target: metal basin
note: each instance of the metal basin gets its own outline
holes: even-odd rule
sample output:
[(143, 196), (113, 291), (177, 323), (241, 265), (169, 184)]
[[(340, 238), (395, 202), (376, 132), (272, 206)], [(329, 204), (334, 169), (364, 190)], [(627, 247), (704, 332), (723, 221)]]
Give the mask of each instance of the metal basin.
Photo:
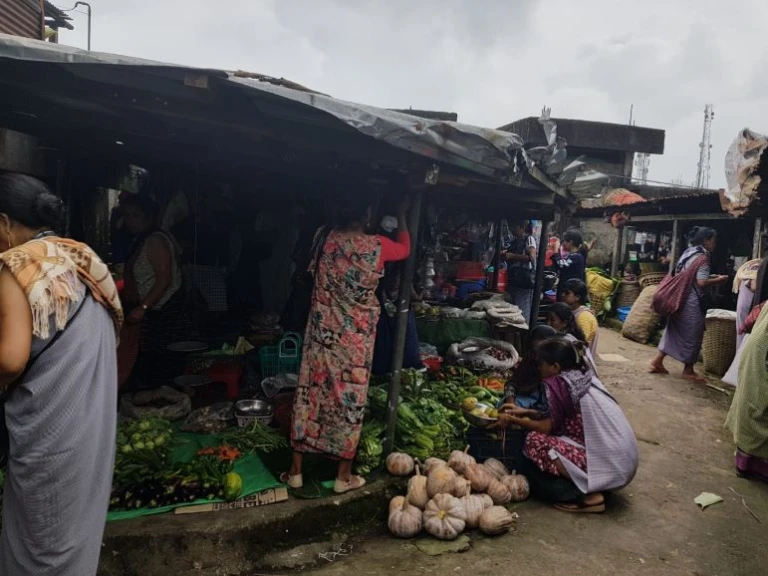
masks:
[[(462, 413), (465, 419), (472, 425), (479, 428), (485, 428), (492, 424), (493, 424), (499, 420), (475, 415), (468, 411), (462, 408)], [(490, 405), (485, 403), (477, 403), (475, 408), (486, 409), (494, 408)]]

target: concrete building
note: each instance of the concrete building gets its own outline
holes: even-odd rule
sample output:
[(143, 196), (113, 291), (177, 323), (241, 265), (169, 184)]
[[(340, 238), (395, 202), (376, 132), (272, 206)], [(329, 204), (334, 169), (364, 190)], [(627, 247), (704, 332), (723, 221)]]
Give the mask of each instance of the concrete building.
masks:
[[(580, 157), (592, 169), (608, 176), (615, 181), (615, 186), (625, 185), (631, 179), (635, 153), (660, 154), (664, 153), (665, 134), (664, 130), (639, 127), (628, 125), (560, 118), (556, 118), (557, 136), (566, 140), (569, 160)], [(547, 142), (538, 117), (529, 117), (501, 126), (500, 130), (512, 132), (521, 136), (525, 142), (532, 146), (547, 146)]]

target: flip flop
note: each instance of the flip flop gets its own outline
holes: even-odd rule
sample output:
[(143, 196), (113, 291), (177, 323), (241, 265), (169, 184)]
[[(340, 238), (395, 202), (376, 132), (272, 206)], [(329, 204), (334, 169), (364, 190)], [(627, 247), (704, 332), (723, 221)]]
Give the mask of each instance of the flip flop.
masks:
[(667, 375), (670, 372), (665, 368), (661, 367), (661, 368), (656, 367), (652, 362), (650, 365), (650, 373), (653, 374)]
[(337, 494), (343, 494), (363, 487), (367, 483), (363, 477), (359, 476), (351, 475), (349, 481), (344, 481), (337, 479), (335, 480), (334, 491)]
[(587, 504), (583, 502), (563, 504), (555, 504), (554, 507), (558, 510), (571, 513), (603, 513), (605, 510), (605, 501), (598, 504)]
[(683, 375), (681, 376), (684, 380), (699, 384), (706, 384), (708, 380), (704, 377), (700, 375), (696, 374), (697, 375)]
[(303, 478), (302, 474), (294, 475), (290, 475), (290, 472), (283, 472), (279, 478), (280, 482), (286, 484), (290, 487), (294, 489), (299, 489), (303, 487)]

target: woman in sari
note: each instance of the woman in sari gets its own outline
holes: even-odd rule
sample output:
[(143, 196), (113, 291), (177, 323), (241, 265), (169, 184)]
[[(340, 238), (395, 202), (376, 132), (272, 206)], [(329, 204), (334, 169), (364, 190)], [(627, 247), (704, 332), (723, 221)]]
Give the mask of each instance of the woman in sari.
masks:
[(405, 205), (401, 206), (396, 240), (365, 233), (371, 217), (365, 194), (358, 191), (337, 217), (337, 224), (329, 233), (320, 248), (312, 265), (315, 281), (309, 319), (305, 335), (303, 356), (294, 403), (291, 439), (293, 455), (290, 471), (283, 474), (280, 479), (294, 489), (303, 486), (302, 466), (304, 453), (321, 454), (339, 461), (334, 491), (341, 494), (361, 487), (366, 483), (362, 477), (352, 475), (351, 470), (361, 433), (373, 357), (376, 329), (381, 307), (375, 293), (386, 262), (405, 260), (410, 252), (410, 240), (405, 221)]
[(766, 358), (768, 354), (768, 308), (764, 307), (753, 329), (752, 334), (743, 346), (738, 375), (738, 385), (726, 421), (726, 426), (732, 433), (737, 450), (735, 463), (737, 474), (768, 482), (768, 371), (766, 367)]
[(41, 182), (25, 175), (7, 174), (0, 177), (0, 383), (3, 401), (0, 434), (8, 433), (0, 453), (7, 449), (7, 476), (4, 489), (0, 543), (0, 574), (18, 576), (92, 576), (96, 574), (111, 490), (115, 446), (117, 390), (116, 335), (122, 323), (122, 311), (115, 286), (107, 267), (87, 245), (57, 236), (54, 230), (60, 219), (63, 203)]
[(659, 345), (659, 353), (651, 363), (651, 373), (669, 374), (664, 365), (665, 356), (671, 356), (685, 365), (682, 375), (683, 379), (698, 383), (705, 383), (706, 379), (695, 372), (694, 366), (698, 359), (703, 339), (705, 324), (705, 312), (702, 299), (704, 290), (708, 287), (728, 281), (728, 276), (720, 275), (710, 276), (710, 257), (716, 246), (716, 230), (705, 227), (694, 227), (689, 235), (690, 247), (681, 255), (673, 274), (680, 274), (692, 268), (696, 269), (685, 301), (682, 308), (668, 318), (667, 325)]
[(547, 475), (569, 479), (582, 494), (575, 502), (555, 504), (556, 508), (568, 512), (597, 513), (605, 511), (604, 492), (626, 486), (634, 478), (638, 465), (638, 447), (632, 428), (618, 405), (599, 380), (583, 343), (563, 338), (553, 338), (541, 344), (537, 351), (541, 375), (545, 382), (548, 410), (546, 414), (512, 405), (502, 406), (498, 427), (519, 426), (529, 431), (525, 439), (524, 454), (540, 470)]
[(567, 281), (563, 292), (562, 301), (570, 307), (573, 313), (576, 324), (580, 329), (584, 336), (584, 340), (588, 345), (593, 355), (596, 354), (599, 329), (597, 318), (591, 308), (586, 307), (589, 302), (588, 291), (586, 284), (582, 281), (578, 279), (572, 278)]

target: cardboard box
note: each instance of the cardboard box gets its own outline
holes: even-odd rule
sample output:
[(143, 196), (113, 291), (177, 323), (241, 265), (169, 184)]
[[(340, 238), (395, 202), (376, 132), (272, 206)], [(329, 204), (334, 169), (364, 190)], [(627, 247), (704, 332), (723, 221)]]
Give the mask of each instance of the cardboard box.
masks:
[(175, 509), (174, 514), (193, 514), (198, 513), (250, 508), (283, 502), (288, 499), (288, 492), (286, 487), (278, 487), (260, 492), (232, 502), (218, 502), (181, 507)]

